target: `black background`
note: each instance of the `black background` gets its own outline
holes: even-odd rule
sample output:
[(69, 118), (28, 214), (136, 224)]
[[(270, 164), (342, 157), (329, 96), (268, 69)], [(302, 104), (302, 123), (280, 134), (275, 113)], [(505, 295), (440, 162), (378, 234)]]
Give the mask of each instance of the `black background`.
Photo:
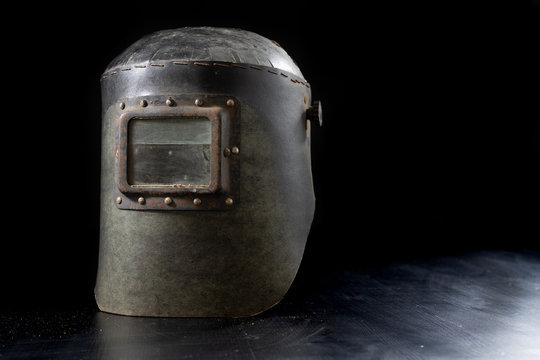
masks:
[(99, 238), (99, 194), (101, 110), (99, 77), (109, 62), (133, 42), (152, 31), (187, 26), (221, 26), (247, 29), (278, 42), (297, 63), (311, 86), (314, 98), (323, 101), (324, 127), (313, 129), (312, 153), (317, 209), (299, 276), (314, 277), (337, 268), (366, 266), (394, 261), (494, 248), (539, 250), (540, 150), (540, 4), (536, 1), (509, 1), (505, 3), (411, 2), (360, 2), (354, 5), (322, 3), (272, 4), (251, 3), (165, 2), (107, 4), (98, 6), (38, 5), (5, 13), (16, 20), (4, 37), (5, 108), (15, 111), (3, 119), (4, 216), (1, 255), (2, 300), (13, 306), (33, 308), (56, 306), (64, 307), (92, 304)]

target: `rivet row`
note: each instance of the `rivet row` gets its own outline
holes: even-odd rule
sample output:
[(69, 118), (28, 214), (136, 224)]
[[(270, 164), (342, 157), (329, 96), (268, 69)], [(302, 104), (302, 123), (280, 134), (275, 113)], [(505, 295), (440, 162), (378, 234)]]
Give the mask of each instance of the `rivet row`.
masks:
[[(175, 100), (171, 97), (169, 97), (165, 102), (167, 106), (172, 107), (176, 105), (176, 104)], [(143, 99), (139, 101), (138, 105), (143, 108), (144, 108), (148, 106), (148, 101), (145, 99)], [(193, 103), (197, 106), (202, 106), (204, 103), (203, 99), (197, 98)], [(236, 102), (232, 99), (228, 99), (225, 104), (230, 107), (234, 107)], [(126, 104), (125, 102), (121, 102), (117, 104), (120, 110), (124, 110), (126, 108)]]
[[(170, 197), (166, 197), (162, 200), (166, 205), (170, 205), (173, 203), (173, 199)], [(227, 206), (231, 206), (234, 204), (234, 200), (229, 197), (225, 199), (225, 203)], [(146, 204), (146, 199), (142, 196), (137, 199), (137, 204), (142, 205)], [(199, 198), (194, 198), (192, 203), (196, 206), (198, 206), (202, 204), (202, 200)], [(119, 195), (116, 199), (116, 203), (119, 205), (122, 204), (123, 200)]]

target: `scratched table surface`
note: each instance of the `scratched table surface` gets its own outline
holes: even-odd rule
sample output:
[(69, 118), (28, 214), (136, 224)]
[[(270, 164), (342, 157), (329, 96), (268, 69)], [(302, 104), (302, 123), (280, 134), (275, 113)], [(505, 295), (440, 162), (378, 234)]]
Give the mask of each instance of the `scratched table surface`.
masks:
[(292, 358), (417, 359), (540, 359), (540, 253), (532, 252), (480, 251), (457, 255), (391, 263), (386, 265), (351, 269), (337, 269), (319, 276), (300, 276), (282, 302), (267, 312), (251, 318), (237, 319), (170, 319), (125, 317), (100, 312), (91, 304), (77, 308), (60, 310), (4, 310), (0, 318), (0, 359), (173, 359), (196, 358), (225, 359)]

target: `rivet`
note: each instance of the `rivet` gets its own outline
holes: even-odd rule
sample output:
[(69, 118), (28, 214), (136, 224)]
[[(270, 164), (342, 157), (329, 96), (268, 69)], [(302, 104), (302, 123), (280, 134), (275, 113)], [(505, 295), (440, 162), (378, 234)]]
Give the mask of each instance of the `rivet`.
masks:
[(125, 103), (124, 102), (120, 102), (119, 105), (119, 109), (123, 110), (125, 107)]
[(197, 198), (196, 197), (193, 201), (193, 204), (197, 206), (201, 204), (202, 203), (201, 199)]
[(116, 198), (116, 202), (117, 204), (121, 204), (122, 203), (122, 199), (120, 196)]
[(164, 199), (164, 203), (168, 205), (172, 204), (173, 200), (171, 199), (173, 198), (167, 197)]
[(235, 146), (233, 148), (232, 146), (231, 152), (236, 155), (237, 154), (239, 154), (239, 148)]
[(140, 104), (141, 107), (145, 107), (149, 104), (148, 103), (147, 101), (143, 99), (144, 100), (141, 100), (139, 104)]
[(202, 106), (203, 102), (202, 99), (196, 99), (195, 101), (195, 105), (198, 106)]
[(229, 157), (231, 153), (231, 151), (227, 146), (224, 150), (224, 155), (225, 157)]
[(225, 200), (225, 204), (228, 206), (232, 206), (234, 202), (232, 198), (228, 198)]
[(174, 100), (172, 98), (168, 98), (166, 101), (166, 105), (171, 106), (175, 105), (174, 104)]
[(139, 197), (137, 201), (140, 205), (146, 204), (145, 203), (145, 198), (143, 197)]
[(232, 107), (236, 104), (235, 103), (233, 99), (228, 99), (226, 103), (228, 105), (226, 106)]

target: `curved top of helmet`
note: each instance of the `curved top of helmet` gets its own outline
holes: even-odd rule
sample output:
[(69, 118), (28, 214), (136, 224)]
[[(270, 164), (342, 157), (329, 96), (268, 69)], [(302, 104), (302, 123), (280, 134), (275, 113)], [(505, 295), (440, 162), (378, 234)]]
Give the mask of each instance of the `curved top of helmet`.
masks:
[(183, 28), (158, 31), (148, 35), (135, 42), (109, 64), (105, 72), (109, 72), (128, 65), (133, 65), (164, 61), (213, 61), (265, 66), (282, 70), (303, 78), (301, 71), (288, 54), (275, 42), (252, 32), (239, 29), (206, 27), (187, 27)]

